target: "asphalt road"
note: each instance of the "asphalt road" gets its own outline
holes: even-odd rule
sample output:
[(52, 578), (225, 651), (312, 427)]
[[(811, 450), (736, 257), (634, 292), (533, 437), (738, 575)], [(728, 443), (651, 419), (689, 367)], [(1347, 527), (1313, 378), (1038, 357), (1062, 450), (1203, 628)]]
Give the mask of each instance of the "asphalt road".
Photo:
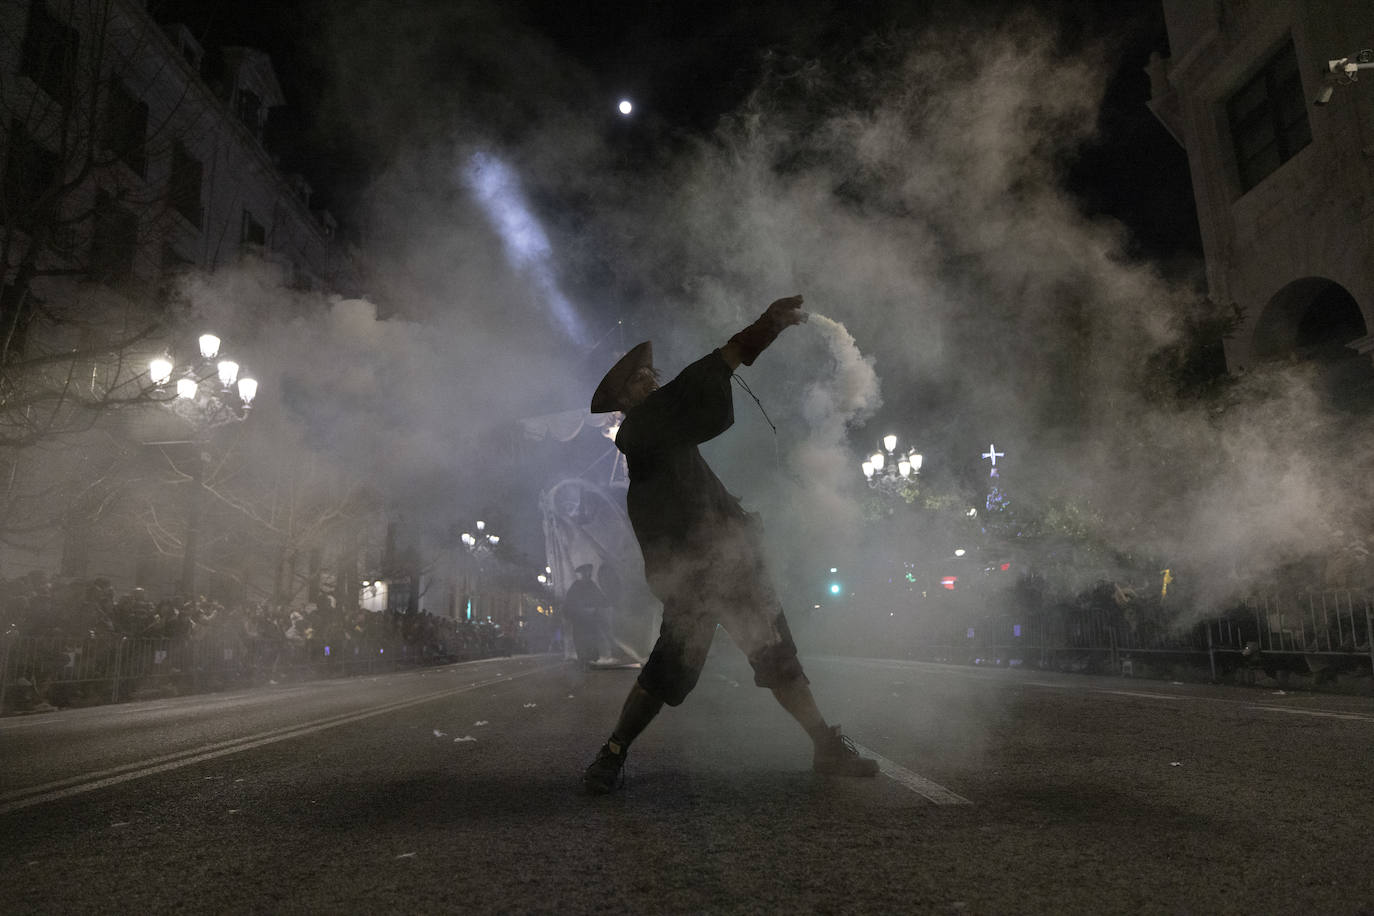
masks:
[(584, 672), (550, 656), (492, 660), (392, 676), (313, 683), (0, 720), (0, 907), (5, 913), (852, 912), (919, 913), (1374, 913), (1374, 699), (872, 660), (807, 659), (821, 709), (883, 763), (883, 775), (871, 780), (818, 779), (809, 772), (809, 743), (730, 649), (718, 653), (688, 703), (661, 716), (632, 750), (625, 788), (603, 799), (582, 795), (579, 775), (610, 727), (634, 671)]

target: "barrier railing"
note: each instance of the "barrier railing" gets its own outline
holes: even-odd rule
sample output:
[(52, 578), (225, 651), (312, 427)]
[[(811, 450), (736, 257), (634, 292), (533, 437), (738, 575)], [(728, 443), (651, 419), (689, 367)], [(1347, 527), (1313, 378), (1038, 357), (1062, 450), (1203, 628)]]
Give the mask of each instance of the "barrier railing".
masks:
[[(1205, 666), (1213, 679), (1242, 669), (1318, 675), (1342, 671), (1367, 674), (1374, 672), (1374, 597), (1362, 590), (1329, 589), (1257, 595), (1230, 611), (1189, 621), (1184, 610), (1148, 603), (1117, 608), (1058, 605), (1016, 612), (996, 607), (964, 606), (948, 609), (941, 619), (923, 619), (919, 610), (912, 611), (910, 624), (892, 623), (877, 636), (880, 645), (857, 645), (852, 638), (843, 648), (854, 653), (889, 652), (926, 660), (995, 665), (1024, 665), (1110, 673), (1140, 673), (1141, 666)], [(842, 632), (844, 624), (838, 617), (826, 635)]]

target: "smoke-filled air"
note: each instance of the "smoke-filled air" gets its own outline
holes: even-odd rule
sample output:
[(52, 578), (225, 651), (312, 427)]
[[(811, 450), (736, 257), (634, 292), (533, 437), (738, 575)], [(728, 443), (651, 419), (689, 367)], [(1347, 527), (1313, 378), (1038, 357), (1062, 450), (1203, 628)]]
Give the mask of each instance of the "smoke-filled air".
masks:
[[(956, 497), (985, 512), (989, 442), (1000, 452), (998, 487), (1024, 516), (1073, 515), (1113, 557), (1188, 568), (1199, 612), (1261, 582), (1277, 565), (1322, 546), (1337, 547), (1364, 499), (1324, 449), (1369, 452), (1369, 442), (1333, 437), (1323, 398), (1297, 370), (1253, 372), (1204, 408), (1161, 395), (1149, 372), (1200, 303), (1196, 275), (1138, 258), (1122, 225), (1089, 216), (1064, 186), (1065, 164), (1095, 136), (1104, 68), (1116, 52), (1111, 35), (1073, 44), (1029, 12), (983, 31), (938, 24), (878, 32), (832, 56), (759, 52), (751, 84), (705, 134), (688, 136), (655, 124), (647, 101), (627, 127), (583, 67), (528, 31), (499, 4), (332, 4), (316, 57), (327, 65), (327, 128), (359, 145), (379, 167), (359, 201), (365, 296), (315, 301), (263, 267), (220, 273), (187, 289), (195, 309), (257, 339), (264, 396), (256, 410), (292, 461), (303, 452), (368, 482), (420, 529), (438, 531), (505, 492), (535, 518), (540, 488), (579, 472), (549, 443), (523, 443), (537, 458), (512, 460), (503, 431), (520, 419), (585, 408), (600, 376), (628, 346), (649, 338), (665, 380), (753, 320), (774, 298), (801, 293), (811, 320), (786, 331), (753, 366), (738, 369), (734, 429), (702, 449), (724, 484), (763, 516), (778, 579), (789, 584), (900, 546), (896, 560), (938, 556), (953, 546), (918, 513), (877, 509), (858, 465), (889, 429), (925, 455), (913, 506)], [(1074, 571), (1083, 581), (1119, 575), (1105, 566)]]

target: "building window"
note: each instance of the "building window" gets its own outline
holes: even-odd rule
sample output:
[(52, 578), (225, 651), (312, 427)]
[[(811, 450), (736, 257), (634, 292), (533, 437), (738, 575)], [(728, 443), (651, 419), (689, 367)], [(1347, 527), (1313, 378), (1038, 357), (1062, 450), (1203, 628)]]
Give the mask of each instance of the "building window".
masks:
[(105, 128), (105, 144), (107, 149), (141, 177), (146, 175), (146, 140), (149, 108), (146, 103), (132, 94), (119, 80), (110, 82), (108, 97)]
[(1227, 112), (1242, 190), (1247, 192), (1312, 141), (1296, 53), (1291, 38), (1263, 67), (1227, 101)]
[(115, 204), (106, 192), (102, 191), (97, 194), (94, 212), (94, 223), (90, 262), (90, 273), (94, 279), (105, 281), (118, 281), (132, 278), (137, 246), (138, 220), (135, 214)]
[(71, 99), (80, 45), (80, 36), (76, 29), (67, 26), (50, 13), (45, 0), (31, 0), (27, 30), (23, 42), (20, 73), (29, 77), (53, 99), (65, 103)]
[(255, 93), (245, 88), (238, 88), (237, 93), (237, 115), (242, 122), (256, 138), (260, 135), (262, 124), (261, 117), (262, 103), (260, 97)]
[[(40, 219), (43, 200), (59, 177), (60, 157), (42, 146), (31, 137), (19, 121), (15, 120), (11, 124), (5, 160), (5, 169), (3, 181), (4, 220), (23, 229), (31, 229)], [(49, 195), (47, 203), (52, 204), (57, 195)]]
[(249, 211), (245, 209), (242, 214), (241, 233), (241, 243), (247, 245), (266, 246), (266, 234), (265, 227), (255, 219)]
[(171, 172), (169, 184), (169, 196), (171, 205), (198, 229), (202, 224), (202, 206), (201, 197), (203, 173), (202, 165), (181, 142), (175, 142), (173, 146)]

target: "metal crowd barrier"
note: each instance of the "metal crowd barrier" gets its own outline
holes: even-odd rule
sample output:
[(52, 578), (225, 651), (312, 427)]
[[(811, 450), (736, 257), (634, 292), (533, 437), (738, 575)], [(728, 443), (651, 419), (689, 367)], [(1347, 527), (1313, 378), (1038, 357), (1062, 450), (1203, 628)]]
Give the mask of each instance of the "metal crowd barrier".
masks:
[(399, 641), (347, 641), (340, 644), (294, 644), (280, 640), (250, 639), (236, 636), (214, 635), (181, 639), (118, 637), (72, 638), (57, 636), (0, 638), (0, 713), (22, 711), (44, 702), (54, 705), (89, 705), (121, 701), (155, 693), (159, 695), (190, 693), (290, 680), (302, 680), (391, 672), (397, 669), (467, 657), (464, 653), (421, 649)]
[[(904, 655), (934, 661), (994, 665), (1018, 665), (1109, 673), (1139, 674), (1142, 665), (1207, 666), (1213, 679), (1239, 671), (1265, 670), (1317, 675), (1339, 671), (1374, 674), (1374, 596), (1362, 590), (1330, 589), (1256, 595), (1230, 611), (1189, 621), (1184, 610), (1148, 603), (1114, 609), (1058, 605), (1018, 613), (1003, 609), (967, 607), (939, 622), (918, 623), (909, 631), (885, 633), (883, 651), (899, 649)], [(851, 651), (864, 652), (864, 647), (850, 646)]]

